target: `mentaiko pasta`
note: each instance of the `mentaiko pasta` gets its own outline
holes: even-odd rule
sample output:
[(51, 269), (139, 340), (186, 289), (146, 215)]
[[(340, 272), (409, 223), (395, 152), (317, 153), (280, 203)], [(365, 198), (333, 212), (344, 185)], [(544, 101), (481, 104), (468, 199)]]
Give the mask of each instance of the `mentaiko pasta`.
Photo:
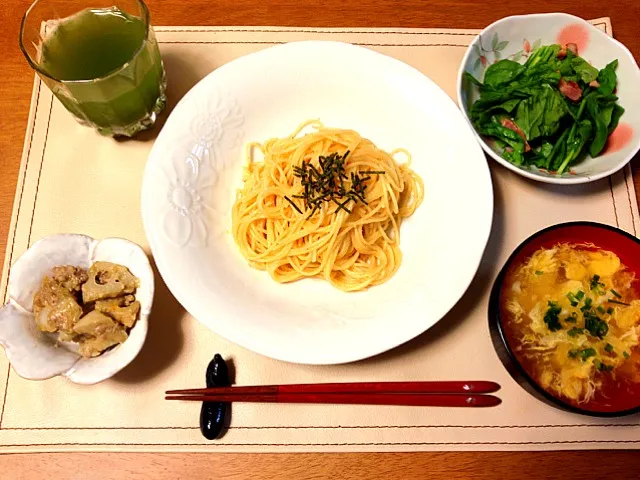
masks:
[[(248, 145), (248, 163), (243, 177), (244, 185), (238, 192), (232, 213), (232, 233), (240, 251), (252, 267), (266, 271), (278, 282), (285, 283), (308, 277), (321, 277), (343, 291), (357, 291), (385, 282), (398, 270), (402, 259), (399, 229), (403, 219), (413, 214), (423, 200), (423, 181), (409, 166), (411, 157), (406, 150), (383, 151), (354, 131), (324, 127), (319, 121), (304, 122), (291, 136)], [(393, 157), (403, 153), (409, 161), (399, 164)], [(263, 161), (253, 161), (255, 150), (262, 152)], [(312, 127), (312, 133), (300, 134), (308, 127)]]

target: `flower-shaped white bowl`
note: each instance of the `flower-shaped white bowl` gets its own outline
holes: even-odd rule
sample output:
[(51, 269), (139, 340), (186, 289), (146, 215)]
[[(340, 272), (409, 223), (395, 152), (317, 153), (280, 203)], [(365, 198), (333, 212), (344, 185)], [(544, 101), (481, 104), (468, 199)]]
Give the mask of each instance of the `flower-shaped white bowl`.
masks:
[[(148, 259), (141, 247), (125, 239), (113, 238), (98, 240), (80, 234), (58, 234), (41, 239), (28, 249), (15, 263), (11, 269), (8, 288), (10, 301), (0, 309), (0, 341), (14, 370), (23, 378), (31, 380), (42, 380), (61, 375), (78, 384), (94, 384), (109, 378), (129, 364), (141, 349), (146, 337), (154, 290), (154, 276)], [(54, 335), (43, 333), (37, 329), (32, 311), (33, 298), (45, 275), (50, 275), (53, 267), (60, 265), (71, 265), (87, 268), (96, 261), (108, 261), (126, 266), (141, 281), (135, 295), (141, 306), (140, 317), (130, 332), (129, 337), (125, 342), (97, 357), (86, 359), (76, 353), (75, 343), (57, 342)]]
[(626, 47), (579, 17), (560, 13), (513, 16), (504, 18), (488, 26), (473, 40), (464, 57), (458, 75), (457, 93), (459, 106), (471, 126), (468, 111), (479, 95), (478, 87), (467, 81), (463, 74), (467, 71), (482, 82), (486, 68), (496, 61), (507, 58), (523, 62), (530, 53), (541, 45), (575, 43), (578, 47), (578, 54), (600, 69), (615, 59), (619, 61), (617, 72), (618, 81), (616, 94), (619, 98), (618, 102), (625, 110), (617, 129), (612, 133), (605, 151), (596, 158), (588, 157), (576, 164), (566, 173), (558, 175), (532, 167), (519, 167), (502, 158), (500, 148), (493, 142), (475, 133), (484, 151), (501, 164), (519, 174), (541, 182), (561, 184), (587, 183), (610, 175), (626, 165), (640, 149), (640, 70), (633, 56)]

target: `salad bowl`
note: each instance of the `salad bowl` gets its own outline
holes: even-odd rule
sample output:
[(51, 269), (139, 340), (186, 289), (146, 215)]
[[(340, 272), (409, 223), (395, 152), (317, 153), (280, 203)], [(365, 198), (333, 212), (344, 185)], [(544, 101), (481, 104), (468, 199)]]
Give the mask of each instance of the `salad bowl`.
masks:
[[(625, 46), (583, 19), (562, 13), (512, 16), (504, 18), (488, 26), (473, 40), (465, 54), (458, 73), (457, 93), (459, 106), (485, 152), (499, 163), (518, 174), (537, 181), (558, 184), (575, 184), (591, 182), (610, 175), (624, 167), (640, 149), (640, 70), (633, 56)], [(617, 104), (625, 109), (616, 126), (612, 125), (608, 138), (601, 151), (593, 159), (588, 153), (587, 147), (559, 174), (551, 168), (521, 164), (505, 159), (505, 145), (479, 133), (471, 118), (471, 108), (480, 96), (479, 87), (470, 76), (483, 83), (486, 70), (497, 62), (505, 59), (523, 64), (542, 47), (555, 44), (576, 47), (577, 54), (598, 70), (617, 60), (615, 72), (618, 81), (612, 94), (618, 97)], [(540, 105), (539, 112), (549, 113), (549, 104)]]

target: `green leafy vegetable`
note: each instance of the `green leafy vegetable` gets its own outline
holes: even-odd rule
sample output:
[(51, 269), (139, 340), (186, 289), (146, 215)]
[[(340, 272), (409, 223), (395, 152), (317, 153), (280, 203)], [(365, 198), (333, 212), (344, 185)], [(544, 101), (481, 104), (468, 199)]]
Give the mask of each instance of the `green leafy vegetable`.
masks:
[(586, 100), (586, 109), (595, 126), (595, 132), (589, 149), (589, 153), (592, 157), (596, 157), (601, 152), (605, 145), (608, 135), (608, 123), (606, 123), (605, 118), (597, 101), (597, 97), (593, 96)]
[(602, 95), (611, 95), (615, 89), (617, 81), (617, 76), (615, 72), (618, 64), (618, 60), (617, 59), (606, 65), (606, 67), (599, 71), (597, 78), (599, 85), (597, 92)]
[[(486, 68), (483, 83), (468, 73), (463, 74), (465, 79), (478, 87), (480, 95), (470, 108), (470, 119), (479, 134), (493, 139), (502, 150), (502, 156), (513, 164), (524, 167), (535, 167), (559, 174), (567, 172), (587, 154), (595, 157), (602, 153), (608, 137), (617, 126), (624, 111), (614, 93), (617, 82), (617, 59), (599, 70), (582, 58), (568, 50), (563, 58), (558, 58), (561, 45), (546, 45), (533, 50), (523, 65), (512, 59), (499, 60)], [(498, 54), (503, 43), (496, 41), (495, 50)]]
[(570, 63), (573, 70), (580, 78), (583, 82), (587, 84), (597, 79), (599, 74), (598, 70), (581, 57), (576, 56), (570, 59)]
[(524, 132), (528, 141), (544, 136), (549, 137), (555, 134), (558, 130), (561, 120), (567, 113), (567, 107), (559, 92), (548, 85), (542, 85), (539, 91), (519, 103), (515, 116), (515, 122)]
[(614, 104), (610, 122), (609, 125), (608, 131), (609, 135), (614, 131), (618, 124), (620, 119), (624, 112), (624, 108), (617, 104)]
[(489, 87), (495, 89), (507, 84), (516, 78), (525, 70), (524, 66), (514, 61), (506, 59), (495, 63), (488, 67), (485, 73), (484, 84)]

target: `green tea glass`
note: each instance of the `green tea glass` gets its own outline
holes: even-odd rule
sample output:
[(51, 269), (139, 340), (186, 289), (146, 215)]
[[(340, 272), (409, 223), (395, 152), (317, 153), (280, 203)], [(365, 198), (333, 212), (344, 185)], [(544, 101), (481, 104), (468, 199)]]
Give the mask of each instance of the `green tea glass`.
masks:
[(153, 30), (149, 21), (149, 12), (142, 0), (64, 0), (36, 0), (23, 17), (20, 35), (20, 46), (28, 62), (66, 108), (80, 123), (94, 127), (100, 134), (108, 136), (132, 136), (141, 130), (151, 127), (166, 104), (166, 79), (163, 64)]

